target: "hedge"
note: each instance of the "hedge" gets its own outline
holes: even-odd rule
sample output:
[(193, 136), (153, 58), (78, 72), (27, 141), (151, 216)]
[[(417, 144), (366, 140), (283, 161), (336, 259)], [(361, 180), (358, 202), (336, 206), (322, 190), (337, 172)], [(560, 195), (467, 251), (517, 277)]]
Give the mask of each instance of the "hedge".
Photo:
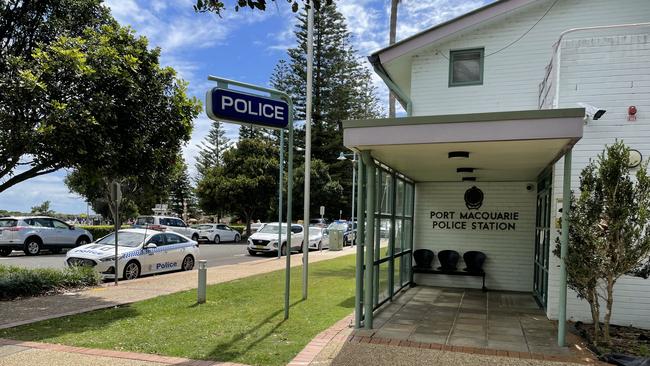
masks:
[[(103, 225), (85, 226), (81, 226), (80, 224), (79, 228), (84, 229), (90, 232), (93, 237), (93, 240), (96, 240), (113, 232), (114, 230), (114, 226), (112, 225)], [(127, 225), (123, 225), (121, 228), (124, 229), (129, 228), (131, 227)]]
[(41, 268), (29, 269), (13, 266), (8, 266), (0, 265), (0, 300), (10, 300), (18, 297), (35, 296), (96, 285), (100, 283), (101, 278), (98, 272), (89, 267), (70, 267), (62, 270)]

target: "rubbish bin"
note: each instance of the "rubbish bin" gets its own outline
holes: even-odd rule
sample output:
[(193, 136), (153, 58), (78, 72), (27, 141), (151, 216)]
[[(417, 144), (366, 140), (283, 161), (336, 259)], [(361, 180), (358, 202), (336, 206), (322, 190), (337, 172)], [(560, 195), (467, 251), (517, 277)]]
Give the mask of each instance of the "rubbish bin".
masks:
[(343, 246), (343, 231), (341, 230), (329, 230), (329, 250), (332, 251), (338, 251), (342, 250)]

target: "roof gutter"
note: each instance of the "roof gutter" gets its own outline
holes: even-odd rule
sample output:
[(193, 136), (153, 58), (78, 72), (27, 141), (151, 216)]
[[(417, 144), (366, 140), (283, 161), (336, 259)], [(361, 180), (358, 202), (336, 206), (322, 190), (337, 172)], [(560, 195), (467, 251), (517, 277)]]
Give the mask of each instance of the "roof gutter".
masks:
[(374, 54), (368, 57), (369, 61), (373, 67), (374, 71), (378, 74), (385, 83), (388, 86), (389, 90), (393, 92), (400, 103), (406, 110), (408, 116), (412, 116), (412, 102), (409, 96), (406, 95), (394, 82), (390, 77), (384, 68), (381, 62), (378, 54)]

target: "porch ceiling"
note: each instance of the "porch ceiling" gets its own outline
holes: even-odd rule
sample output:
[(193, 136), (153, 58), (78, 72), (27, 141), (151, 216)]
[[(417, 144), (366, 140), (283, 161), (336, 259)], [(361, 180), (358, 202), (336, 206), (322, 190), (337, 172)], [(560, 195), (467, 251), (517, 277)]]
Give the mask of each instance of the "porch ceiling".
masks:
[[(464, 176), (474, 176), (479, 181), (533, 181), (548, 165), (553, 163), (582, 137), (584, 109), (565, 109), (559, 110), (506, 112), (442, 116), (429, 116), (357, 121), (345, 121), (344, 126), (344, 143), (346, 147), (358, 151), (368, 150), (374, 158), (416, 181), (461, 181)], [(469, 151), (469, 158), (447, 158), (450, 151)], [(474, 173), (457, 173), (456, 168), (475, 168)]]

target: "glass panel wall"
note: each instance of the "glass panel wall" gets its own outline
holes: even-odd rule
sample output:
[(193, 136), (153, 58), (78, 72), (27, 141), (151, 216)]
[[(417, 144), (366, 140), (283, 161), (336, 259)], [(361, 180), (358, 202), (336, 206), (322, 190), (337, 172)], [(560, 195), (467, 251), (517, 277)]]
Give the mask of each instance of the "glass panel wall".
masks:
[(413, 201), (414, 185), (409, 179), (385, 166), (378, 163), (375, 178), (376, 187), (375, 204), (375, 225), (374, 240), (375, 248), (374, 253), (373, 302), (375, 308), (392, 299), (394, 295), (410, 283), (411, 273), (411, 264), (413, 220)]

